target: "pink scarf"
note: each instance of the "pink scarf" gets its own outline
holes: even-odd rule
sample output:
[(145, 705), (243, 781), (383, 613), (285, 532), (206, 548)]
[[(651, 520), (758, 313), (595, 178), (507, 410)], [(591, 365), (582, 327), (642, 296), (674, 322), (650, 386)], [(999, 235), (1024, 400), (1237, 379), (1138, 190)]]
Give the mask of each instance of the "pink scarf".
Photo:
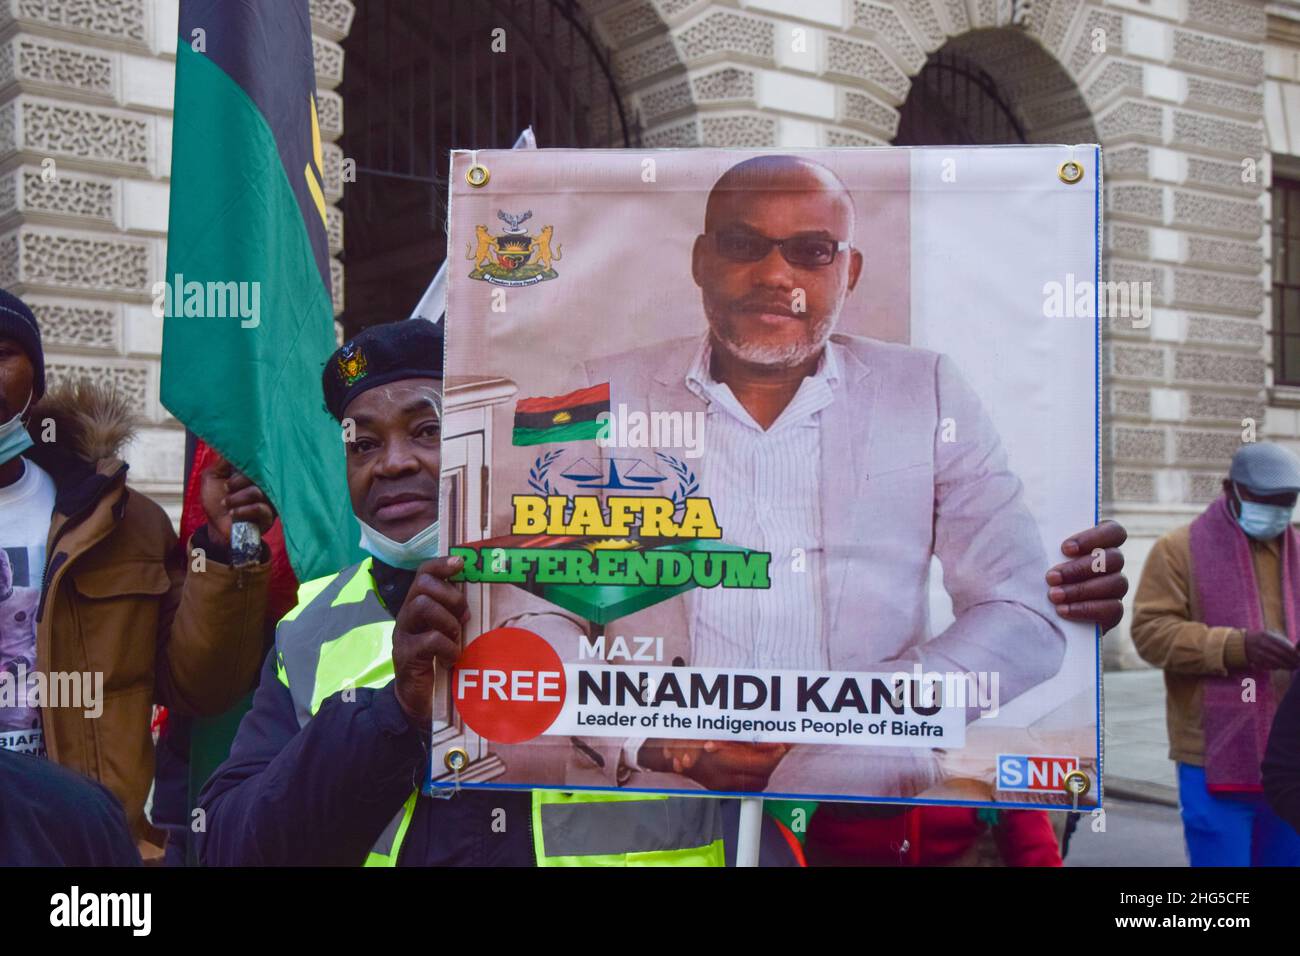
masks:
[[(1276, 706), (1271, 687), (1271, 671), (1252, 669), (1220, 677), (1209, 677), (1204, 680), (1203, 715), (1207, 788), (1212, 791), (1261, 792), (1261, 765)], [(1209, 506), (1190, 526), (1192, 575), (1203, 623), (1212, 627), (1228, 626), (1252, 631), (1265, 628), (1249, 540), (1235, 520), (1225, 494)], [(1297, 641), (1295, 599), (1300, 587), (1300, 548), (1294, 528), (1288, 527), (1282, 539), (1282, 589), (1286, 635), (1294, 645)], [(1255, 682), (1255, 700), (1246, 702), (1243, 681), (1249, 676)]]

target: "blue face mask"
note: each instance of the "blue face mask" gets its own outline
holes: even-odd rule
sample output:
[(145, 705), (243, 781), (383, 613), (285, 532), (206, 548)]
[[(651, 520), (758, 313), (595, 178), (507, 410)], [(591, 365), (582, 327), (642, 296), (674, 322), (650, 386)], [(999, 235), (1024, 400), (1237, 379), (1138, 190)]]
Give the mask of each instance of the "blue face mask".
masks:
[(23, 417), (31, 403), (30, 395), (28, 402), (22, 411), (6, 422), (0, 425), (0, 466), (16, 458), (31, 447), (34, 443), (23, 421)]
[(415, 571), (426, 561), (437, 556), (438, 548), (439, 520), (433, 523), (404, 542), (394, 541), (358, 519), (362, 532), (360, 542), (361, 548), (391, 567)]
[(1250, 501), (1242, 499), (1238, 488), (1237, 493), (1240, 510), (1237, 522), (1245, 534), (1256, 540), (1270, 540), (1284, 533), (1290, 524), (1293, 508)]

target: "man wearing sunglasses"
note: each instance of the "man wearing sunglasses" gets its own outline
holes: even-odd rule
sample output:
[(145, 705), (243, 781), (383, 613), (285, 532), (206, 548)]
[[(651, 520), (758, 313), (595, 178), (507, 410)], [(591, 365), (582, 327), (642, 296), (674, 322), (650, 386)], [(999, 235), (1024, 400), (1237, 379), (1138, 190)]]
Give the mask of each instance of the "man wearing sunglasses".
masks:
[[(817, 163), (790, 156), (760, 156), (733, 166), (714, 184), (690, 267), (701, 294), (707, 333), (584, 363), (574, 389), (609, 382), (611, 407), (631, 413), (669, 410), (706, 415), (704, 455), (691, 463), (728, 543), (771, 553), (768, 590), (698, 589), (619, 620), (609, 633), (665, 636), (665, 665), (880, 672), (923, 670), (996, 675), (1002, 705), (1057, 673), (1066, 647), (1058, 618), (1115, 624), (1127, 585), (1120, 573), (1124, 529), (1109, 521), (1064, 543), (1062, 553), (1077, 560), (1051, 569), (991, 421), (950, 360), (932, 351), (835, 332), (842, 307), (862, 273), (863, 255), (854, 246), (854, 202), (834, 173)], [(834, 792), (913, 796), (938, 780), (937, 763), (930, 748), (852, 748), (852, 761), (844, 747), (651, 739), (594, 738), (575, 742), (566, 781), (581, 783), (576, 767), (629, 786), (664, 786), (653, 774), (684, 774), (708, 789), (725, 791)], [(956, 621), (931, 639), (927, 613), (931, 557), (939, 556)], [(516, 608), (506, 621), (557, 639), (557, 608)], [(1105, 570), (1095, 573), (1087, 557), (1096, 548), (1108, 549)], [(955, 440), (946, 440), (944, 422), (955, 424)]]

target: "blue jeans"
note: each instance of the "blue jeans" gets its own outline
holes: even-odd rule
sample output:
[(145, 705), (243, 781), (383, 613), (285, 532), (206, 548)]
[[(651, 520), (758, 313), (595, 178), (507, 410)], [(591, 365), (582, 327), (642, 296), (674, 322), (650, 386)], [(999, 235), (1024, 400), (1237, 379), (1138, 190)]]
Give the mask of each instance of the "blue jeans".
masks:
[(1207, 791), (1204, 768), (1181, 763), (1177, 765), (1181, 812), (1190, 866), (1300, 866), (1300, 834), (1274, 814), (1261, 794), (1214, 795)]

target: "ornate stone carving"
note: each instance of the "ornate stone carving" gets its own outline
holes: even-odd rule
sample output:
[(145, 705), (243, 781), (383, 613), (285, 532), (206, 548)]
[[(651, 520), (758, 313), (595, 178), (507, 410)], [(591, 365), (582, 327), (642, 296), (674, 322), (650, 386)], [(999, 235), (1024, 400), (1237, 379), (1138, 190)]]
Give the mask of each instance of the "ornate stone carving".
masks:
[(1111, 484), (1112, 492), (1106, 500), (1147, 502), (1155, 500), (1155, 491), (1154, 476), (1152, 472), (1115, 469)]
[(16, 207), (19, 211), (32, 212), (98, 221), (110, 225), (114, 222), (116, 183), (112, 180), (62, 172), (53, 181), (45, 181), (40, 168), (24, 167), (5, 176), (6, 182), (15, 182), (20, 186)]
[(867, 135), (828, 127), (825, 131), (825, 146), (836, 148), (887, 145), (887, 141)]
[(659, 13), (648, 0), (641, 2), (622, 10), (601, 17), (600, 21), (602, 29), (610, 45), (619, 46), (644, 35), (662, 30), (664, 25)]
[(1236, 113), (1252, 119), (1262, 116), (1264, 104), (1264, 95), (1261, 90), (1188, 75), (1187, 80), (1187, 104), (1193, 106), (1202, 106)]
[(901, 105), (905, 99), (910, 86), (910, 80), (873, 44), (832, 35), (827, 37), (827, 74), (835, 74), (855, 80), (865, 80), (880, 89), (892, 105)]
[(322, 159), (324, 164), (323, 175), (323, 190), (329, 203), (337, 202), (342, 196), (344, 186), (342, 164), (345, 158), (341, 147), (333, 143), (322, 143)]
[(1173, 143), (1197, 147), (1239, 156), (1245, 155), (1258, 157), (1262, 149), (1262, 129), (1256, 126), (1177, 109), (1174, 113)]
[(1200, 343), (1230, 346), (1239, 346), (1256, 352), (1263, 346), (1265, 334), (1263, 326), (1254, 320), (1248, 321), (1193, 315), (1188, 317), (1187, 338), (1188, 343)]
[(1237, 242), (1200, 236), (1191, 236), (1188, 240), (1188, 264), (1225, 268), (1236, 268), (1253, 274), (1259, 272), (1263, 265), (1263, 250), (1258, 244)]
[(326, 206), (326, 222), (329, 251), (331, 255), (336, 255), (342, 251), (344, 246), (344, 218), (341, 210), (333, 206)]
[(320, 36), (313, 36), (312, 41), (317, 86), (332, 89), (342, 82), (344, 62), (344, 51), (341, 46)]
[(1086, 89), (1086, 98), (1095, 110), (1118, 91), (1135, 96), (1141, 96), (1143, 91), (1143, 69), (1140, 64), (1118, 60), (1112, 60), (1103, 67)]
[(71, 348), (116, 351), (120, 349), (120, 326), (119, 315), (115, 309), (90, 305), (85, 306), (42, 302), (36, 299), (28, 299), (28, 304), (32, 309), (40, 324), (43, 343), (46, 349)]
[(54, 87), (61, 91), (71, 89), (83, 94), (95, 94), (107, 98), (113, 97), (113, 58), (103, 54), (28, 36), (16, 36), (0, 47), (0, 83), (19, 82), (24, 88), (43, 87)]
[[(1081, 30), (1067, 64), (1071, 75), (1077, 78), (1082, 76), (1093, 63), (1105, 57), (1106, 53), (1097, 51), (1094, 47), (1094, 36), (1104, 36), (1106, 50), (1119, 50), (1122, 46), (1123, 19), (1119, 14), (1093, 9), (1087, 13)], [(1098, 30), (1104, 31), (1101, 35), (1095, 34)]]
[[(21, 111), (22, 149), (144, 170), (148, 168), (150, 156), (150, 139), (148, 123), (144, 120), (113, 112), (25, 98), (19, 98), (18, 107)], [(5, 140), (0, 132), (0, 143)]]
[(1219, 231), (1230, 231), (1257, 238), (1262, 228), (1263, 211), (1258, 201), (1232, 199), (1178, 189), (1173, 192), (1174, 203), (1173, 224), (1199, 226)]
[(1265, 379), (1265, 359), (1255, 356), (1224, 352), (1203, 352), (1176, 350), (1174, 365), (1174, 380), (1180, 382), (1217, 384), (1253, 389), (1263, 388)]
[(1226, 469), (1227, 462), (1223, 462), (1224, 470), (1213, 473), (1191, 473), (1190, 478), (1189, 500), (1195, 503), (1208, 502), (1218, 497), (1222, 492), (1222, 482)]
[(355, 11), (354, 4), (346, 0), (309, 0), (309, 8), (314, 30), (331, 40), (340, 41), (348, 35)]
[(1110, 409), (1112, 414), (1122, 416), (1131, 416), (1141, 418), (1150, 418), (1150, 389), (1109, 388)]
[(343, 98), (333, 91), (317, 89), (316, 94), (316, 102), (321, 135), (323, 139), (336, 140), (343, 134)]
[(1148, 176), (1149, 151), (1148, 147), (1135, 145), (1103, 150), (1104, 171), (1107, 177), (1133, 176), (1144, 179)]
[(755, 93), (755, 83), (753, 71), (730, 67), (720, 69), (691, 78), (691, 84), (695, 100), (699, 102), (733, 100), (753, 100)]
[(704, 114), (700, 119), (702, 145), (712, 147), (750, 148), (775, 146), (777, 142), (776, 133), (777, 121), (769, 116), (757, 113), (742, 113), (738, 114)]
[(1139, 218), (1159, 223), (1163, 223), (1163, 188), (1155, 186), (1120, 184), (1111, 184), (1105, 188), (1107, 211), (1112, 214)]
[(665, 20), (676, 17), (693, 7), (705, 5), (710, 0), (653, 0)]
[(900, 0), (899, 5), (916, 28), (923, 41), (922, 45), (927, 52), (932, 52), (942, 46), (947, 40), (947, 34), (934, 5), (928, 0)]
[(345, 299), (344, 294), (344, 267), (336, 258), (330, 258), (329, 264), (331, 283), (331, 293), (333, 308), (333, 313), (336, 317), (343, 312)]
[(885, 140), (892, 140), (897, 131), (900, 115), (898, 111), (864, 92), (853, 90), (843, 90), (841, 96), (841, 121), (860, 123), (881, 134)]
[(1163, 108), (1157, 104), (1131, 99), (1126, 99), (1105, 110), (1097, 119), (1097, 129), (1105, 143), (1137, 139), (1158, 143), (1163, 139)]
[(1246, 398), (1193, 391), (1189, 393), (1188, 415), (1190, 419), (1223, 421), (1237, 423), (1246, 418), (1254, 418), (1257, 422), (1263, 419), (1263, 404), (1258, 398), (1252, 397)]
[(17, 0), (12, 8), (17, 19), (37, 22), (41, 24), (142, 46), (146, 43), (145, 0), (114, 0), (106, 3), (101, 0)]
[(1165, 460), (1166, 438), (1164, 429), (1148, 427), (1147, 428), (1117, 424), (1103, 427), (1103, 448), (1110, 448), (1110, 456), (1119, 461), (1162, 464)]
[(1263, 307), (1264, 290), (1261, 282), (1254, 278), (1242, 278), (1220, 274), (1174, 270), (1174, 303), (1180, 305), (1207, 307), (1218, 310), (1258, 315)]
[(871, 0), (854, 0), (852, 26), (868, 31), (885, 42), (908, 73), (915, 74), (925, 65), (926, 55), (917, 44), (905, 27), (895, 11), (889, 7)]
[(46, 363), (47, 390), (83, 379), (89, 379), (101, 384), (111, 384), (127, 399), (132, 410), (141, 417), (150, 418), (150, 377), (147, 368), (134, 365), (119, 364), (105, 365), (83, 365), (55, 361)]
[(1197, 72), (1211, 71), (1254, 84), (1262, 83), (1264, 77), (1264, 53), (1262, 45), (1252, 45), (1208, 36), (1183, 30), (1174, 30), (1173, 62)]
[(1175, 459), (1177, 463), (1196, 464), (1227, 464), (1240, 445), (1241, 436), (1239, 431), (1224, 432), (1220, 431), (1175, 429)]
[(79, 289), (149, 296), (151, 248), (148, 242), (121, 237), (99, 238), (48, 232), (37, 228), (23, 227), (18, 232), (20, 253), (19, 282), (59, 289)]
[(1165, 349), (1157, 346), (1146, 346), (1113, 344), (1103, 348), (1104, 356), (1109, 359), (1109, 373), (1119, 377), (1145, 379), (1159, 382), (1165, 380), (1166, 356)]
[(649, 124), (657, 123), (663, 118), (692, 108), (694, 104), (691, 93), (691, 82), (685, 79), (680, 79), (667, 84), (643, 91), (637, 95), (643, 122)]
[(656, 148), (675, 148), (696, 146), (700, 145), (697, 119), (692, 118), (684, 122), (646, 132), (643, 137), (643, 142), (647, 147)]
[(681, 60), (673, 40), (667, 35), (615, 54), (613, 58), (613, 69), (621, 85), (625, 89), (640, 85), (663, 73), (681, 68)]
[(1110, 239), (1109, 248), (1112, 255), (1129, 255), (1139, 258), (1144, 258), (1149, 255), (1149, 230), (1141, 227), (1117, 223), (1110, 223), (1107, 227)]
[(1210, 29), (1236, 33), (1262, 41), (1266, 34), (1266, 20), (1265, 11), (1261, 5), (1234, 2), (1230, 0), (1187, 0), (1187, 22)]
[(690, 61), (723, 52), (735, 55), (746, 56), (767, 62), (774, 58), (775, 24), (771, 21), (724, 10), (719, 10), (707, 14), (680, 31), (677, 36), (677, 42), (685, 60)]

